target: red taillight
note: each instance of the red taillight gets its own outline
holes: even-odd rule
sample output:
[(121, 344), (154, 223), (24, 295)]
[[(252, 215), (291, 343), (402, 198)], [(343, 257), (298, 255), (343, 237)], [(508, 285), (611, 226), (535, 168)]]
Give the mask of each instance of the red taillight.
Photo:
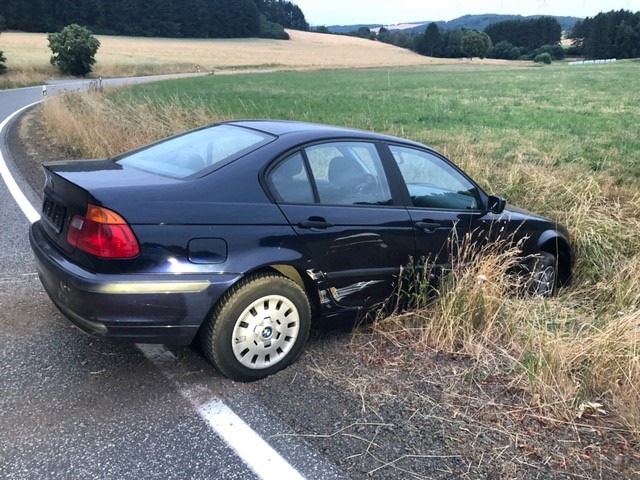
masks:
[(85, 217), (77, 215), (72, 218), (69, 227), (67, 238), (69, 244), (87, 253), (103, 258), (121, 259), (134, 257), (139, 254), (139, 244), (133, 232), (125, 220), (118, 214), (108, 209), (89, 204)]

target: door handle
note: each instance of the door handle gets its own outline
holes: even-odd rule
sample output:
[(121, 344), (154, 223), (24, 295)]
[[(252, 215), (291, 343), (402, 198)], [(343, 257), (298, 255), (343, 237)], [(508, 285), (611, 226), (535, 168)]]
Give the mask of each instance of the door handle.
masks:
[(308, 220), (306, 221), (302, 221), (298, 223), (298, 227), (305, 229), (325, 229), (333, 226), (334, 225), (324, 220)]
[(441, 224), (439, 223), (427, 221), (420, 221), (415, 223), (415, 226), (418, 228), (428, 232), (432, 232), (441, 227)]

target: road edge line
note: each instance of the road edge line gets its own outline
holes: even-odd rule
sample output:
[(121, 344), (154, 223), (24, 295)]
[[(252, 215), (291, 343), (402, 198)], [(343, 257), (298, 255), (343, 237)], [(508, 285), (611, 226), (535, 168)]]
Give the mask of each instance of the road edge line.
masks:
[(135, 344), (148, 360), (152, 362), (176, 387), (179, 393), (190, 403), (213, 430), (238, 456), (251, 470), (263, 480), (305, 480), (303, 476), (274, 449), (255, 431), (218, 397), (213, 396), (203, 402), (196, 399), (197, 395), (192, 394), (188, 388), (183, 388), (173, 377), (169, 366), (177, 361), (173, 353), (162, 345), (154, 344)]
[[(37, 210), (33, 207), (30, 201), (26, 197), (18, 185), (10, 171), (1, 150), (0, 151), (0, 175), (12, 196), (30, 223), (34, 223), (40, 219), (40, 215)], [(41, 101), (34, 102), (15, 111), (0, 123), (0, 135), (2, 135), (5, 128), (12, 119), (27, 109), (37, 104), (43, 102)]]

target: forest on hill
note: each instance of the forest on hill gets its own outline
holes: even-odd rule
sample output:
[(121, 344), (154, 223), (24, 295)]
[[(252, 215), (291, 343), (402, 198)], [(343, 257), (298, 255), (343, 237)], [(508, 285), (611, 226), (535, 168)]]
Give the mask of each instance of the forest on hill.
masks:
[[(416, 28), (398, 29), (361, 25), (356, 29), (342, 34), (371, 39), (413, 50), (420, 54), (435, 57), (457, 58), (478, 56), (511, 60), (534, 60), (541, 55), (549, 54), (549, 59), (539, 57), (545, 62), (563, 59), (566, 55), (598, 59), (615, 58), (619, 59), (640, 58), (640, 12), (620, 10), (599, 13), (595, 16), (577, 20), (569, 31), (561, 23), (561, 19), (570, 20), (576, 17), (535, 16), (510, 18), (489, 24), (481, 30), (462, 26), (454, 29), (441, 27), (438, 22), (432, 22), (417, 32)], [(561, 45), (562, 33), (573, 42), (567, 49)], [(323, 33), (334, 33), (330, 27), (316, 27), (315, 31)], [(481, 15), (476, 20), (486, 22), (487, 18)], [(447, 25), (459, 24), (452, 21)]]
[[(478, 14), (476, 15), (465, 15), (449, 21), (426, 21), (408, 22), (412, 27), (400, 29), (398, 26), (391, 25), (383, 26), (388, 30), (392, 31), (397, 30), (401, 30), (407, 33), (424, 33), (428, 25), (435, 23), (440, 30), (459, 30), (457, 29), (484, 31), (489, 25), (510, 20), (534, 20), (541, 17), (541, 15), (528, 16), (499, 14)], [(325, 28), (332, 33), (338, 33), (345, 34), (366, 27), (372, 30), (382, 28), (383, 24), (359, 24), (355, 25), (330, 25)], [(563, 31), (570, 31), (581, 18), (577, 17), (561, 16), (553, 16), (559, 23)]]
[(285, 0), (3, 0), (0, 4), (0, 28), (33, 32), (57, 32), (67, 25), (75, 23), (89, 28), (93, 33), (102, 34), (157, 37), (213, 38), (255, 37), (288, 38), (284, 28), (308, 30), (309, 26), (301, 9), (293, 3)]

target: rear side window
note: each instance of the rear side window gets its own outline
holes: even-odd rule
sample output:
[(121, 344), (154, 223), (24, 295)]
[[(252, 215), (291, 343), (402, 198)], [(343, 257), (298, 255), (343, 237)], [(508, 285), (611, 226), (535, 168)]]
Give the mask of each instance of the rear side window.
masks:
[(185, 178), (211, 168), (217, 165), (241, 156), (267, 143), (273, 139), (270, 135), (241, 127), (230, 125), (218, 125), (189, 132), (182, 135), (171, 138), (119, 157), (116, 162), (122, 165), (131, 166), (152, 173), (178, 178)]
[(294, 203), (314, 203), (314, 197), (312, 188), (304, 166), (303, 156), (299, 153), (297, 153), (277, 165), (271, 173), (270, 179), (276, 198), (277, 202)]
[(391, 205), (391, 196), (386, 177), (378, 154), (374, 144), (362, 142), (337, 142), (311, 146), (305, 150), (318, 192), (320, 203), (330, 205)]
[(390, 190), (375, 144), (364, 142), (350, 142), (346, 141), (312, 145), (286, 159), (275, 166), (269, 175), (269, 179), (276, 201), (280, 203), (316, 203), (328, 205), (392, 205)]

